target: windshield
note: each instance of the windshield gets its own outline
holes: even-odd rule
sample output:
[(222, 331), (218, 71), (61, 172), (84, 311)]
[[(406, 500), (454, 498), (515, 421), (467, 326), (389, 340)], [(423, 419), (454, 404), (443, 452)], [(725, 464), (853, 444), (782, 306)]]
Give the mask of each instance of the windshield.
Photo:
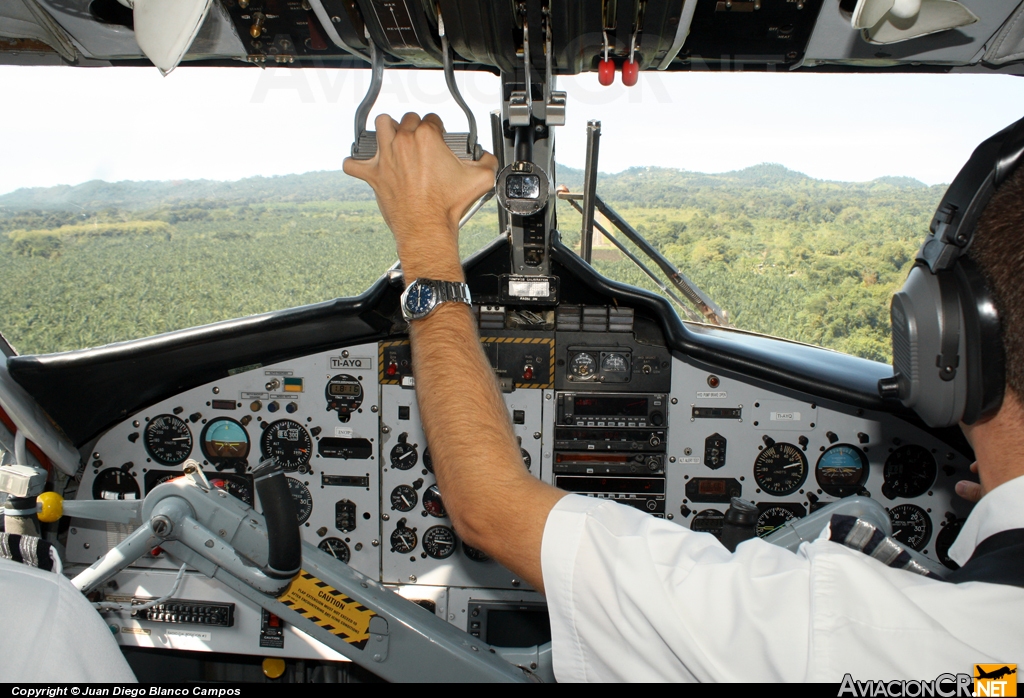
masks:
[[(360, 293), (395, 262), (394, 246), (367, 186), (339, 171), (351, 144), (353, 112), (369, 81), (364, 71), (299, 69), (180, 68), (164, 79), (152, 68), (97, 69), (0, 67), (0, 86), (10, 107), (2, 111), (4, 169), (0, 174), (0, 330), (20, 353), (44, 353), (89, 347)], [(816, 344), (884, 362), (889, 360), (888, 300), (904, 278), (944, 187), (980, 140), (1024, 114), (1024, 95), (1010, 76), (885, 75), (677, 74), (647, 72), (635, 88), (600, 87), (593, 73), (559, 81), (568, 94), (568, 124), (557, 129), (557, 182), (580, 191), (587, 119), (602, 120), (598, 193), (718, 305), (732, 327)], [(389, 71), (373, 114), (435, 111), (453, 132), (466, 126), (437, 71)], [(488, 113), (499, 106), (499, 81), (487, 73), (459, 73), (459, 85), (478, 118), (483, 144), (490, 146)], [(596, 236), (593, 265), (611, 278), (663, 292), (606, 239)], [(461, 249), (468, 256), (499, 234), (493, 202), (463, 229)], [(562, 241), (578, 246), (582, 218), (564, 200), (557, 205)], [(940, 110), (933, 105), (939, 94), (956, 95)]]

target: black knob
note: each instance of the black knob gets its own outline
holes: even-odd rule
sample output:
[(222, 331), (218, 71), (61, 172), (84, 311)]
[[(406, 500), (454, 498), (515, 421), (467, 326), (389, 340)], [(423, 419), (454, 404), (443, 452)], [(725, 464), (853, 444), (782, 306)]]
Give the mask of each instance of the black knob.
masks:
[(661, 441), (660, 437), (659, 437), (655, 435), (651, 437), (649, 442), (652, 447), (656, 447), (660, 445)]
[(649, 419), (651, 425), (658, 427), (662, 426), (664, 422), (664, 417), (662, 413), (658, 412), (654, 412), (650, 414)]

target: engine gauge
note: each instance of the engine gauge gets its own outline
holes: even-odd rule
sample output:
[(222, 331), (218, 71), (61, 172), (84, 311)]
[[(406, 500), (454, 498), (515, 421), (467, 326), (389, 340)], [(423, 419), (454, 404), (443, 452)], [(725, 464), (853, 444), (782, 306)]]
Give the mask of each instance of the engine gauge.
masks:
[(425, 447), (422, 458), (424, 468), (431, 474), (434, 472), (432, 457), (429, 450), (429, 447)]
[(261, 448), (264, 458), (269, 458), (273, 457), (279, 466), (286, 471), (293, 472), (308, 463), (312, 454), (312, 443), (310, 435), (303, 426), (293, 420), (278, 420), (268, 425), (261, 436)]
[(216, 476), (210, 479), (211, 484), (216, 487), (220, 487), (233, 496), (250, 506), (254, 504), (253, 484), (250, 476), (246, 476), (234, 474), (227, 474), (220, 476)]
[(340, 374), (331, 378), (325, 387), (325, 396), (327, 403), (327, 411), (337, 411), (339, 421), (348, 422), (352, 413), (356, 412), (362, 403), (364, 394), (361, 383), (351, 375)]
[(835, 497), (844, 497), (854, 495), (860, 492), (867, 478), (869, 470), (867, 456), (860, 448), (847, 444), (838, 444), (829, 448), (819, 457), (815, 470), (816, 481), (823, 491)]
[(392, 449), (390, 453), (390, 461), (392, 466), (399, 470), (408, 470), (414, 467), (417, 463), (419, 459), (416, 445), (408, 443), (408, 433), (403, 433), (398, 436), (398, 441)]
[(397, 527), (392, 533), (390, 537), (391, 551), (403, 554), (407, 554), (413, 551), (418, 543), (418, 539), (415, 528), (410, 528), (406, 526), (406, 519), (402, 518), (397, 523)]
[(444, 559), (450, 557), (454, 552), (456, 548), (456, 538), (453, 530), (445, 526), (433, 526), (425, 531), (423, 538), (423, 544), (424, 552), (430, 557), (436, 559)]
[(233, 419), (225, 418), (218, 418), (209, 422), (203, 430), (200, 438), (202, 451), (208, 460), (219, 469), (233, 466), (244, 465), (250, 449), (250, 443), (248, 435), (244, 427)]
[(347, 564), (350, 560), (350, 550), (348, 545), (341, 539), (334, 537), (329, 537), (322, 540), (318, 545), (318, 549)]
[(776, 496), (788, 495), (798, 490), (803, 484), (807, 475), (807, 460), (803, 453), (797, 446), (783, 442), (775, 442), (759, 453), (754, 464), (754, 475), (756, 483), (763, 491)]
[(462, 550), (467, 558), (476, 562), (486, 562), (490, 560), (490, 557), (482, 551), (472, 547), (463, 542), (462, 545)]
[(447, 515), (437, 484), (433, 484), (424, 492), (423, 499), (423, 508), (432, 516), (438, 518), (445, 518)]
[(779, 505), (772, 505), (764, 507), (758, 517), (756, 525), (756, 533), (759, 537), (763, 538), (769, 535), (789, 522), (800, 518), (791, 507)]
[(532, 459), (529, 453), (526, 449), (521, 448), (521, 456), (525, 465), (528, 470), (531, 468), (532, 463)]
[(418, 495), (416, 491), (408, 485), (403, 484), (395, 487), (390, 496), (391, 505), (393, 510), (404, 512), (409, 512), (415, 507), (418, 501)]
[(691, 530), (697, 532), (704, 532), (709, 533), (719, 538), (721, 537), (724, 524), (725, 513), (714, 509), (706, 509), (696, 514), (690, 524)]
[(185, 421), (173, 415), (165, 414), (153, 418), (146, 427), (144, 434), (144, 445), (147, 452), (155, 461), (164, 465), (176, 465), (182, 463), (191, 453), (193, 442), (191, 432)]
[(139, 485), (129, 471), (122, 468), (109, 468), (99, 473), (93, 483), (92, 491), (93, 499), (102, 500), (137, 500), (141, 498)]
[(882, 489), (883, 494), (891, 500), (897, 497), (912, 498), (925, 494), (932, 486), (937, 474), (937, 466), (933, 454), (927, 449), (918, 445), (908, 444), (898, 448), (890, 454), (884, 465), (884, 483)]
[(289, 490), (296, 506), (297, 518), (299, 525), (304, 524), (309, 518), (312, 512), (313, 507), (313, 503), (311, 495), (307, 487), (301, 482), (291, 477), (287, 478)]
[(589, 379), (596, 376), (598, 367), (597, 362), (593, 354), (586, 352), (579, 352), (569, 360), (569, 370), (571, 374), (577, 378), (584, 379)]
[(903, 504), (894, 507), (888, 512), (893, 526), (892, 538), (917, 551), (921, 551), (931, 538), (932, 532), (932, 525), (930, 517), (926, 511), (920, 507), (912, 504)]
[(601, 362), (601, 369), (602, 373), (628, 373), (630, 369), (630, 365), (625, 354), (617, 352), (609, 352), (603, 355)]
[(947, 521), (941, 529), (936, 537), (935, 544), (935, 554), (946, 567), (954, 570), (959, 568), (959, 564), (950, 558), (948, 553), (950, 548), (955, 541), (961, 530), (965, 521), (964, 519), (958, 518), (952, 521)]

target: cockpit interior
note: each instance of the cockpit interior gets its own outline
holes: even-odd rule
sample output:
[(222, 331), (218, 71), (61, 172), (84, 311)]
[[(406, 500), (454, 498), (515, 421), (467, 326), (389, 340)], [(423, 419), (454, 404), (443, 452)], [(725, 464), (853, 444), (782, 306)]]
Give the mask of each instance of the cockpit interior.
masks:
[[(842, 499), (881, 505), (884, 526), (930, 570), (955, 568), (947, 553), (972, 506), (954, 493), (955, 482), (971, 476), (972, 451), (957, 427), (932, 428), (878, 386), (894, 375), (892, 365), (735, 328), (722, 308), (601, 196), (598, 174), (602, 133), (599, 112), (587, 126), (586, 170), (577, 192), (556, 183), (554, 142), (572, 105), (557, 78), (594, 72), (602, 84), (635, 84), (648, 71), (1024, 73), (1024, 5), (1006, 0), (564, 0), (7, 0), (0, 8), (0, 64), (201, 70), (204, 66), (358, 68), (368, 71), (368, 91), (351, 128), (353, 158), (373, 158), (377, 142), (368, 117), (387, 69), (443, 70), (469, 127), (445, 138), (460, 159), (494, 151), (500, 165), (494, 191), (466, 213), (465, 223), (495, 198), (494, 241), (464, 261), (481, 342), (502, 389), (525, 465), (533, 476), (569, 492), (610, 499), (695, 531), (721, 536), (732, 497), (756, 504), (756, 536), (770, 538)], [(224, 680), (554, 680), (545, 599), (507, 569), (462, 541), (448, 517), (420, 419), (407, 323), (401, 314), (402, 272), (396, 265), (361, 294), (87, 349), (25, 356), (0, 341), (0, 451), (26, 472), (4, 479), (7, 529), (40, 536), (58, 549), (65, 575), (94, 602), (141, 680), (188, 675), (196, 665)], [(604, 277), (591, 265), (594, 237), (607, 227), (645, 254), (625, 253), (665, 292), (660, 295)], [(501, 80), (501, 100), (488, 123), (477, 123), (454, 83), (454, 70), (488, 72)], [(302, 563), (298, 577), (279, 578), (289, 561)], [(579, 246), (562, 242), (566, 229), (581, 231)]]

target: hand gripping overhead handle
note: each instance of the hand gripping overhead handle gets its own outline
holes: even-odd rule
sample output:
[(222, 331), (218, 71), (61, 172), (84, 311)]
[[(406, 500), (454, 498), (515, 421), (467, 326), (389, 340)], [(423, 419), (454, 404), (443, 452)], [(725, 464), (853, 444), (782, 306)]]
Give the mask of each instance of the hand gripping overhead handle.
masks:
[[(368, 160), (373, 158), (377, 151), (376, 131), (368, 131), (366, 127), (368, 116), (380, 92), (383, 76), (384, 60), (383, 53), (367, 35), (371, 64), (371, 83), (366, 95), (356, 110), (355, 121), (355, 140), (352, 146), (351, 156), (357, 160)], [(445, 34), (443, 20), (439, 17), (439, 29), (444, 57), (444, 69), (447, 86), (454, 99), (466, 115), (469, 125), (469, 133), (444, 133), (444, 139), (446, 144), (458, 158), (466, 160), (479, 160), (483, 152), (477, 138), (477, 127), (475, 117), (462, 97), (455, 82), (452, 52)]]

